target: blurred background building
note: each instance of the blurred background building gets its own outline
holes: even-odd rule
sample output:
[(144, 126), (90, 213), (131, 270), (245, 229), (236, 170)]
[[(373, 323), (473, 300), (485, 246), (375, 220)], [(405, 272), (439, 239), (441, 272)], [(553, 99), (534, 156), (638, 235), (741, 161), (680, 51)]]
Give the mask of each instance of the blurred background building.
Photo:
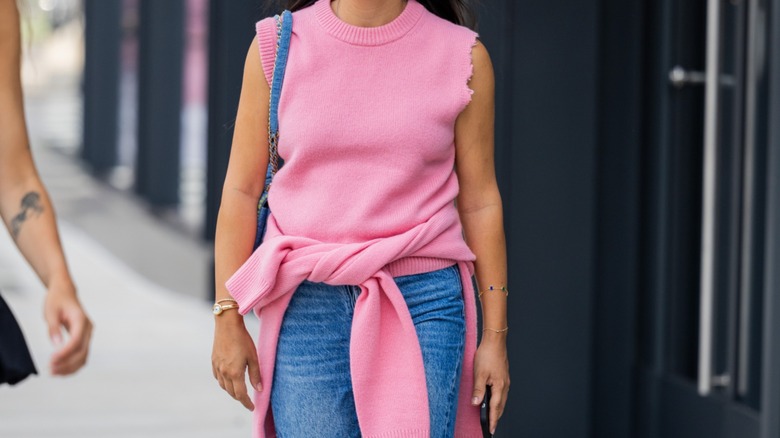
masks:
[[(497, 436), (547, 438), (780, 438), (780, 122), (780, 0), (484, 0), (480, 7), (480, 35), (493, 57), (497, 78), (497, 162), (506, 215), (511, 290), (509, 347), (513, 382), (511, 398)], [(52, 190), (62, 221), (90, 237), (147, 282), (206, 301), (212, 295), (211, 242), (228, 157), (245, 56), (257, 20), (274, 12), (257, 0), (28, 0), (25, 81), (30, 125), (44, 178)]]

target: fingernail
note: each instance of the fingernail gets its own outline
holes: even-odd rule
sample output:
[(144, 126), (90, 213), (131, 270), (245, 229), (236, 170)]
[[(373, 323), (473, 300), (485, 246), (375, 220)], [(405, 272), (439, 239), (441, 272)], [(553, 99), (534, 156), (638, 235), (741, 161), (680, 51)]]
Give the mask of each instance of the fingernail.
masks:
[(262, 385), (260, 384), (259, 383), (256, 387), (257, 391), (260, 391), (258, 392), (262, 391)]
[(479, 398), (477, 397), (473, 397), (472, 399), (472, 403), (473, 405), (477, 405), (479, 402)]
[(58, 346), (62, 343), (62, 339), (61, 335), (57, 334), (56, 334), (52, 336), (53, 343), (57, 346)]

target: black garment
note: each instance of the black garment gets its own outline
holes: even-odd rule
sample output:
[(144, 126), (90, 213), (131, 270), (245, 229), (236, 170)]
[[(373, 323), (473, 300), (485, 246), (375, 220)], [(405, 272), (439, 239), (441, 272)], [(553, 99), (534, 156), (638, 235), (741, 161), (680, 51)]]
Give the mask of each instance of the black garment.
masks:
[(37, 374), (36, 369), (20, 327), (17, 322), (10, 308), (0, 295), (0, 384), (7, 383), (13, 385), (23, 380), (32, 374)]

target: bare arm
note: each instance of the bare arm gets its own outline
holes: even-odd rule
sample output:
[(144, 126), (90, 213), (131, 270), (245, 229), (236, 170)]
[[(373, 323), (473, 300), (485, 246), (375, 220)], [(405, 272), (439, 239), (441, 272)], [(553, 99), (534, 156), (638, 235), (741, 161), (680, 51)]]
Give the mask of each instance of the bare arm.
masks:
[(0, 214), (19, 248), (46, 285), (56, 281), (69, 282), (70, 278), (58, 237), (53, 209), (35, 168), (29, 148), (24, 116), (20, 78), (20, 49), (18, 16), (14, 0), (0, 0), (0, 95), (0, 178)]
[[(480, 290), (484, 290), (490, 286), (500, 287), (507, 284), (507, 265), (502, 203), (496, 179), (494, 160), (494, 78), (492, 65), (486, 49), (480, 42), (473, 48), (474, 73), (469, 85), (474, 92), (472, 100), (460, 115), (455, 126), (456, 156), (456, 168), (460, 185), (460, 191), (457, 201), (459, 212), (467, 243), (476, 256), (475, 266), (477, 283)], [(481, 299), (484, 327), (491, 330), (483, 330), (482, 341), (478, 350), (475, 365), (475, 405), (482, 401), (485, 385), (492, 385), (493, 395), (491, 402), (491, 430), (495, 429), (497, 422), (503, 411), (509, 386), (508, 362), (506, 352), (506, 332), (495, 332), (507, 327), (506, 297), (502, 292), (490, 291), (483, 294)]]
[(256, 227), (257, 202), (264, 187), (264, 176), (268, 161), (268, 148), (267, 135), (269, 87), (262, 71), (257, 43), (253, 41), (247, 55), (242, 88), (237, 114), (234, 134), (226, 177), (223, 187), (222, 198), (217, 220), (215, 240), (216, 272), (216, 285), (217, 299), (231, 298), (224, 285), (227, 280), (246, 260), (251, 255)]
[[(267, 135), (269, 86), (264, 76), (256, 40), (251, 45), (247, 55), (242, 88), (226, 179), (224, 184), (215, 237), (215, 262), (216, 296), (218, 300), (231, 297), (225, 287), (225, 282), (251, 255), (257, 223), (257, 203), (264, 187), (264, 174), (269, 161)], [(248, 367), (250, 382), (254, 388), (261, 391), (259, 370), (255, 347), (245, 328), (242, 316), (232, 310), (217, 316), (212, 361), (215, 377), (228, 393), (250, 410), (254, 408), (248, 396), (245, 381), (245, 371)]]
[(71, 334), (70, 341), (52, 356), (51, 368), (54, 374), (69, 374), (76, 371), (85, 363), (91, 334), (91, 323), (86, 317), (76, 297), (76, 292), (67, 267), (59, 239), (54, 211), (46, 191), (37, 173), (30, 151), (23, 111), (23, 105), (20, 75), (20, 44), (19, 19), (15, 0), (0, 0), (0, 195), (0, 215), (19, 249), (38, 275), (48, 290), (44, 311), (50, 334), (55, 343), (59, 343), (61, 326)]

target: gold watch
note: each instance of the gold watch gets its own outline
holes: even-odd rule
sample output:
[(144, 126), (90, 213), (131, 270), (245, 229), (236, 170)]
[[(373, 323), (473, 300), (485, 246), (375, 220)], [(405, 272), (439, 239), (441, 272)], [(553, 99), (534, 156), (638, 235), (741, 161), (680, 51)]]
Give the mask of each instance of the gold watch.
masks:
[[(214, 315), (221, 315), (224, 311), (232, 309), (238, 309), (239, 307), (238, 303), (232, 299), (223, 299), (216, 302), (213, 306), (212, 310)], [(230, 302), (233, 304), (221, 304), (224, 302)]]

